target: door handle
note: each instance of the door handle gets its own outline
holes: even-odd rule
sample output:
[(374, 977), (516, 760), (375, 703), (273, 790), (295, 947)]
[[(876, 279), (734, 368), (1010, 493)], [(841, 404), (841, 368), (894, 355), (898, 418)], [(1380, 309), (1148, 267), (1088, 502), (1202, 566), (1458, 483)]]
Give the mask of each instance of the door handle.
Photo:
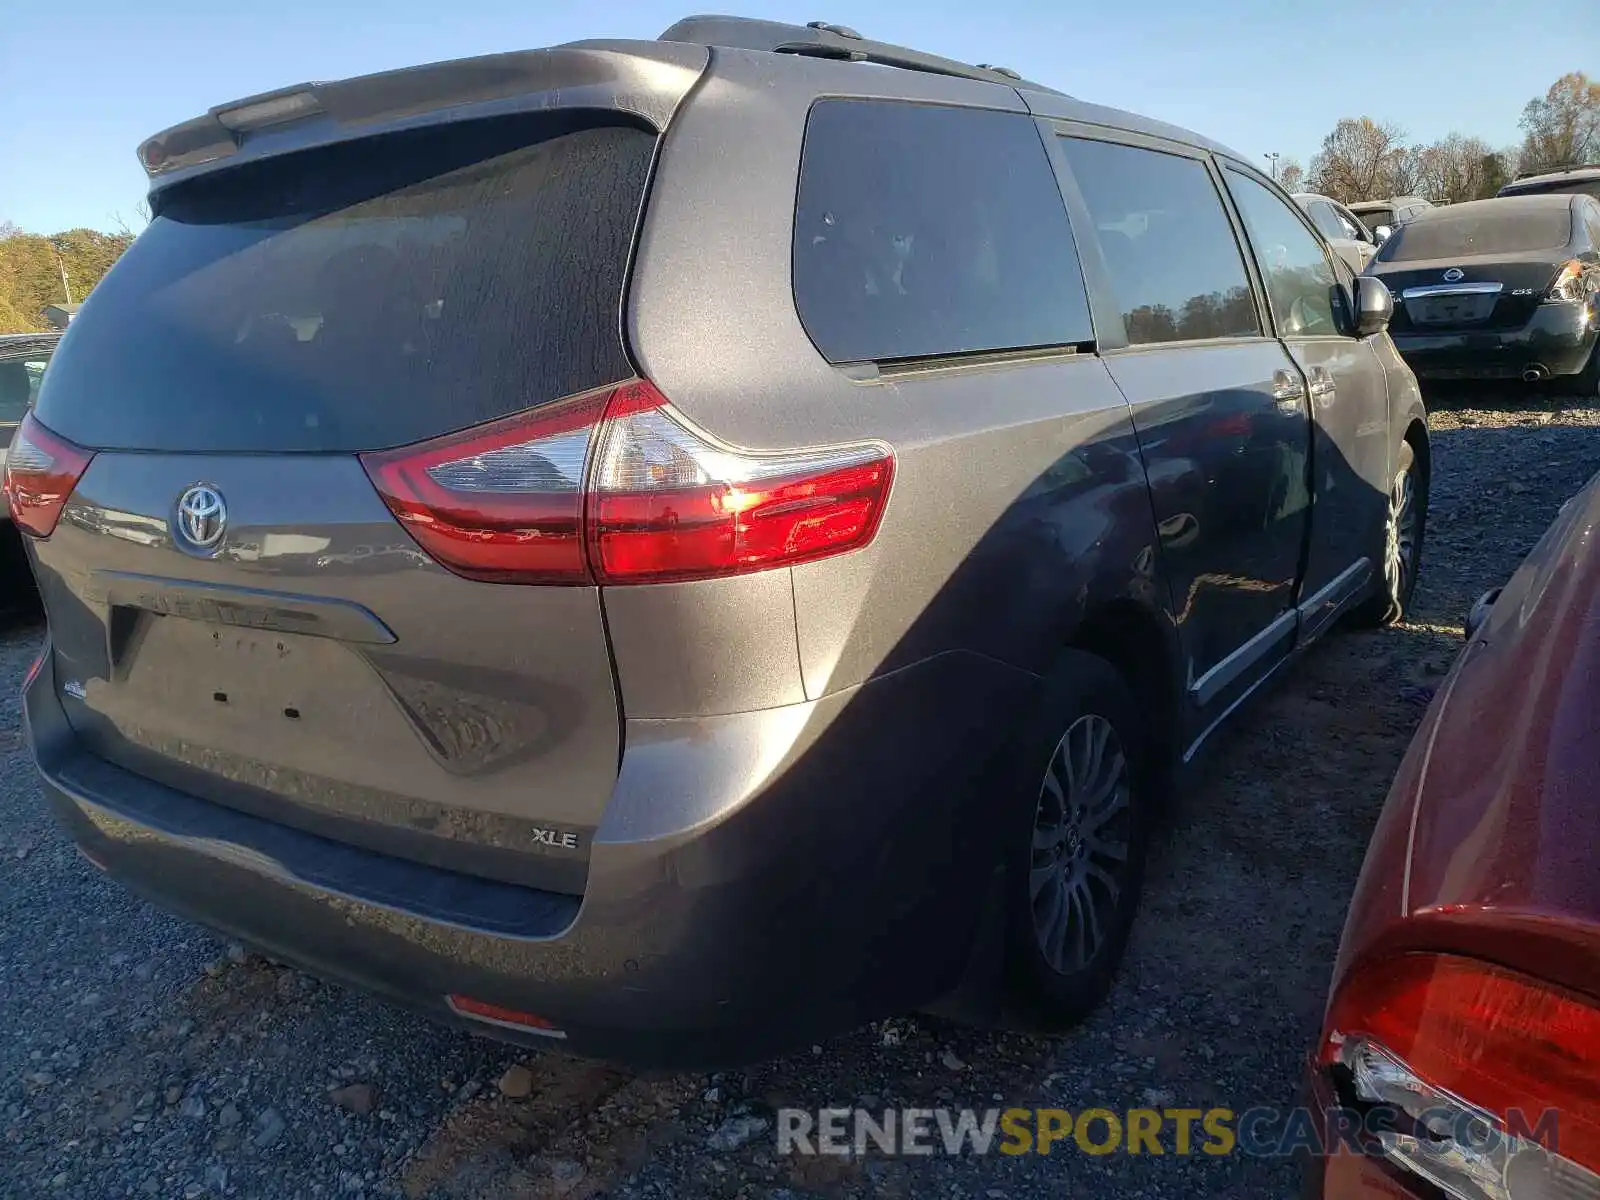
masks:
[(1274, 400), (1282, 403), (1303, 400), (1306, 392), (1298, 373), (1284, 369), (1279, 369), (1274, 372), (1272, 380), (1272, 393)]
[(1310, 375), (1310, 394), (1313, 400), (1324, 406), (1331, 404), (1336, 396), (1336, 383), (1326, 368), (1319, 365), (1311, 368)]

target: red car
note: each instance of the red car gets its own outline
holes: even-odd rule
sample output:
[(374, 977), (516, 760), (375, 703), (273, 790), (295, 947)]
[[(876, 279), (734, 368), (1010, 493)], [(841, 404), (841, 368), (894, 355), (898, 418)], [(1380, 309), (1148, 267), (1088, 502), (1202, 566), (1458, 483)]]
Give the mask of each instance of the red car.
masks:
[(1307, 1169), (1307, 1195), (1335, 1200), (1358, 1196), (1524, 1200), (1600, 1199), (1600, 478), (1599, 474), (1566, 507), (1506, 587), (1479, 602), (1467, 624), (1467, 644), (1439, 691), (1408, 750), (1373, 836), (1343, 934), (1321, 1036), (1310, 1066), (1308, 1088), (1324, 1151)]

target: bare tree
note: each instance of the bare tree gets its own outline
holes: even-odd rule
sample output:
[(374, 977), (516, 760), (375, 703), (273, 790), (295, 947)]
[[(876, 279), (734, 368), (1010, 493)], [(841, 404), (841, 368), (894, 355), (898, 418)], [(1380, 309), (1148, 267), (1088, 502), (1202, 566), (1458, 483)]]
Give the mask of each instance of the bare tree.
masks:
[(1494, 150), (1483, 139), (1452, 133), (1436, 143), (1416, 148), (1410, 156), (1414, 172), (1413, 188), (1419, 193), (1437, 202), (1460, 202), (1492, 195), (1505, 180), (1505, 173)]
[(1291, 158), (1285, 160), (1278, 171), (1278, 181), (1285, 190), (1292, 193), (1304, 189), (1306, 176), (1304, 170), (1297, 160)]
[(1310, 179), (1314, 189), (1347, 203), (1406, 192), (1411, 172), (1402, 129), (1395, 124), (1377, 122), (1368, 117), (1342, 119), (1324, 140), (1321, 149), (1310, 161)]
[(1525, 171), (1547, 170), (1600, 159), (1600, 81), (1594, 81), (1582, 72), (1570, 72), (1551, 85), (1544, 97), (1529, 101), (1519, 121), (1526, 135), (1521, 150), (1521, 169)]
[(122, 236), (131, 240), (148, 225), (151, 219), (151, 211), (147, 200), (141, 200), (134, 206), (134, 222), (130, 223), (120, 210), (111, 214), (115, 232)]

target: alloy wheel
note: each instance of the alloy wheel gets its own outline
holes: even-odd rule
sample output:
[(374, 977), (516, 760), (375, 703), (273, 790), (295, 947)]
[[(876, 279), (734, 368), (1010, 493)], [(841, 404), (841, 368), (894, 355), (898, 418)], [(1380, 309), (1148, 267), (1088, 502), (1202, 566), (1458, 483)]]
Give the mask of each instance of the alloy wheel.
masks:
[(1029, 883), (1036, 939), (1043, 958), (1054, 970), (1068, 975), (1088, 965), (1106, 940), (1122, 890), (1122, 875), (1129, 858), (1131, 776), (1127, 759), (1114, 726), (1103, 716), (1092, 714), (1079, 717), (1059, 740), (1043, 778), (1035, 817)]
[(1408, 585), (1415, 568), (1419, 529), (1419, 514), (1413, 470), (1409, 466), (1397, 474), (1391, 489), (1386, 539), (1385, 576), (1390, 596), (1404, 601)]

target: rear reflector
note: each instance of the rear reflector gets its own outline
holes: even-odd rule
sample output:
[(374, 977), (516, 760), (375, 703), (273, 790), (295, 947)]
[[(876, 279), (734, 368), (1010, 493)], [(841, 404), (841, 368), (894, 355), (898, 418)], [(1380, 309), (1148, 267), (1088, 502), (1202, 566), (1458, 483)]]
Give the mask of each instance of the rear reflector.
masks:
[[(1448, 1096), (1488, 1115), (1508, 1131), (1525, 1137), (1548, 1114), (1554, 1114), (1555, 1154), (1585, 1175), (1600, 1170), (1600, 1007), (1582, 997), (1492, 965), (1458, 957), (1414, 954), (1386, 960), (1356, 973), (1340, 989), (1331, 1006), (1321, 1053), (1324, 1064), (1341, 1063), (1375, 1079), (1384, 1073), (1363, 1064), (1393, 1060), (1388, 1073), (1416, 1079), (1429, 1094)], [(1573, 1195), (1600, 1195), (1600, 1187)]]
[(564, 1039), (567, 1035), (546, 1018), (496, 1005), (459, 994), (451, 994), (446, 997), (447, 1005), (458, 1015), (528, 1033), (560, 1039)]
[(7, 455), (4, 490), (11, 516), (18, 529), (40, 538), (49, 537), (55, 528), (65, 504), (92, 459), (93, 454), (57, 436), (38, 422), (30, 411), (14, 436)]
[(448, 569), (472, 578), (513, 583), (641, 583), (713, 578), (810, 561), (863, 546), (876, 534), (894, 474), (891, 451), (881, 442), (779, 453), (741, 451), (692, 426), (647, 380), (571, 398), (417, 446), (361, 456), (367, 472), (388, 506), (428, 553)]

